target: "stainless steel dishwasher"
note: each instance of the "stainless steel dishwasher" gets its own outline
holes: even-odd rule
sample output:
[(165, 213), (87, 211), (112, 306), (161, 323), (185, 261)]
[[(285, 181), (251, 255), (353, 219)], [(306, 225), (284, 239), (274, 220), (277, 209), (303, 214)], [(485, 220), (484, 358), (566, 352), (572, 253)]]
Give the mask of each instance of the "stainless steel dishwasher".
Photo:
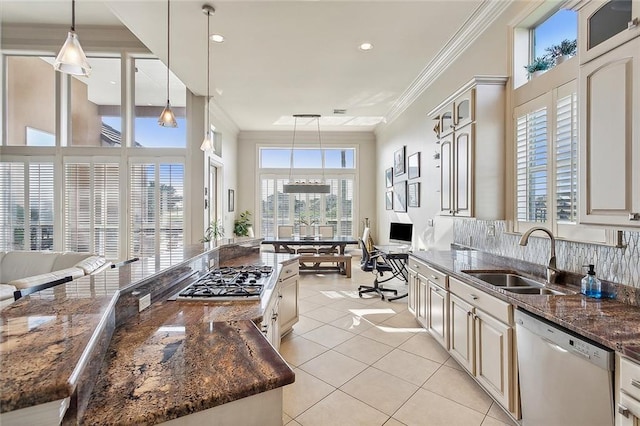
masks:
[(613, 368), (614, 364), (614, 352), (541, 318), (517, 309), (515, 315), (520, 388), (523, 426), (607, 426), (614, 424)]

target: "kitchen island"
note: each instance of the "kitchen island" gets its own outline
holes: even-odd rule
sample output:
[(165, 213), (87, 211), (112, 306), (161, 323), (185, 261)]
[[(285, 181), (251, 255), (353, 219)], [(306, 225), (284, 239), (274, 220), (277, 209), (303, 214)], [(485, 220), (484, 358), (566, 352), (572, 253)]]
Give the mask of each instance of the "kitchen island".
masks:
[[(166, 301), (167, 296), (178, 289), (189, 274), (230, 259), (254, 263), (271, 263), (279, 270), (282, 262), (297, 262), (296, 256), (267, 254), (261, 255), (254, 244), (232, 242), (218, 247), (199, 245), (187, 247), (175, 263), (166, 267), (158, 266), (158, 261), (136, 263), (57, 287), (48, 292), (23, 298), (0, 312), (0, 411), (3, 423), (25, 409), (44, 408), (40, 414), (50, 416), (58, 411), (65, 413), (64, 424), (154, 424), (273, 390), (293, 382), (294, 374), (255, 325), (262, 320), (265, 301), (214, 304)], [(151, 294), (152, 307), (137, 314), (139, 299)], [(47, 424), (58, 423), (60, 419), (49, 418)], [(263, 296), (271, 297), (268, 287)]]

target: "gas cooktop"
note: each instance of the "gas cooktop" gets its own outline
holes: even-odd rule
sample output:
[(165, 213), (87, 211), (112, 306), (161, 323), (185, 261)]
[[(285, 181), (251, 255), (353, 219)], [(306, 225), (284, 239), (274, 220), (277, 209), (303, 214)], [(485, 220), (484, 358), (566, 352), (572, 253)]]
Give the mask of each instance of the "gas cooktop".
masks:
[(255, 300), (259, 299), (265, 284), (267, 284), (273, 271), (272, 266), (254, 265), (249, 266), (231, 267), (224, 267), (211, 270), (202, 277), (182, 290), (178, 295), (176, 299), (181, 300)]

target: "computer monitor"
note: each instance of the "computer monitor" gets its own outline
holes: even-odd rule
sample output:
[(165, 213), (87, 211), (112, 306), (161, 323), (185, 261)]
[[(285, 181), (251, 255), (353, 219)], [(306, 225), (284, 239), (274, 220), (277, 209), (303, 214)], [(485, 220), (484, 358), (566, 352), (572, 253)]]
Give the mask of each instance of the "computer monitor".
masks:
[(389, 239), (391, 243), (406, 245), (410, 246), (412, 242), (412, 238), (413, 224), (407, 223), (402, 223), (390, 222), (390, 228)]

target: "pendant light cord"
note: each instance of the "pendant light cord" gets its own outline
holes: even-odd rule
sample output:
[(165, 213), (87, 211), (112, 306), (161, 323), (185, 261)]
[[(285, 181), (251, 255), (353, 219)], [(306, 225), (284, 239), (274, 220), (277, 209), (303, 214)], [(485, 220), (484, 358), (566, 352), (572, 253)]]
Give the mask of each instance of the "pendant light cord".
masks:
[(322, 147), (322, 142), (320, 130), (320, 126), (319, 119), (320, 121), (320, 116), (316, 117), (317, 123), (318, 138), (320, 150), (322, 165), (321, 163), (322, 173), (322, 184), (326, 184), (325, 175), (325, 156)]
[(296, 135), (297, 121), (298, 117), (294, 115), (294, 126), (292, 142), (291, 150), (290, 155), (290, 167), (289, 184), (292, 184), (292, 178), (294, 154), (295, 139)]
[(207, 127), (206, 131), (205, 136), (209, 136), (210, 128), (210, 115), (209, 111), (210, 93), (210, 43), (209, 39), (210, 29), (210, 18), (211, 14), (208, 10), (207, 15), (207, 32), (206, 36), (207, 48), (207, 94), (206, 103), (207, 123)]
[(75, 0), (72, 0), (72, 18), (71, 31), (75, 32)]
[(170, 89), (169, 91), (170, 65), (170, 0), (167, 0), (167, 51), (168, 55), (167, 60), (167, 104), (169, 104), (169, 97)]

